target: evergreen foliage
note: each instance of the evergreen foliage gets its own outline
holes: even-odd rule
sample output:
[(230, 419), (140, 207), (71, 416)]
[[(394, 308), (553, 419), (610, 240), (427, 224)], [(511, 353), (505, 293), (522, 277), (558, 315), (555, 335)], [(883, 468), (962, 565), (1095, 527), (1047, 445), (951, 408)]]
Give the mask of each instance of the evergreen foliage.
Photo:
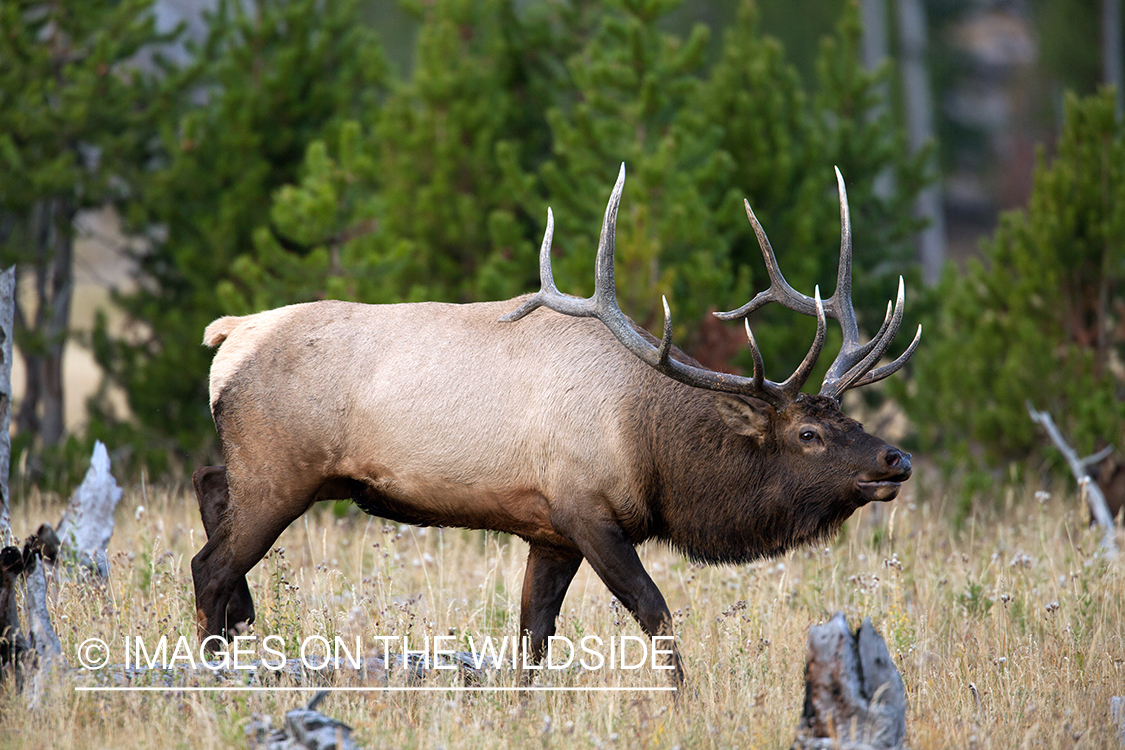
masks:
[(376, 302), (434, 300), (457, 301), (511, 297), (524, 290), (535, 277), (534, 222), (523, 212), (520, 200), (532, 190), (532, 183), (520, 166), (532, 145), (545, 139), (545, 120), (520, 103), (529, 99), (526, 59), (531, 47), (508, 3), (491, 0), (480, 3), (439, 3), (416, 10), (421, 24), (415, 68), (410, 80), (395, 84), (367, 135), (354, 121), (345, 128), (334, 158), (325, 140), (310, 144), (299, 183), (277, 191), (270, 214), (275, 226), (313, 251), (296, 259), (272, 233), (257, 233), (254, 254), (239, 258), (232, 283), (223, 285), (224, 298), (246, 312), (289, 302), (328, 297)]
[[(750, 282), (740, 282), (727, 310), (741, 305), (769, 283), (758, 246), (741, 204), (745, 196), (767, 233), (786, 278), (797, 289), (809, 295), (817, 283), (826, 299), (834, 290), (840, 238), (839, 202), (832, 165), (838, 166), (846, 182), (852, 223), (855, 264), (853, 295), (860, 327), (870, 333), (879, 327), (899, 273), (911, 277), (913, 236), (921, 227), (913, 212), (913, 202), (926, 181), (927, 152), (911, 155), (884, 96), (891, 74), (889, 66), (868, 72), (858, 63), (861, 32), (857, 6), (847, 5), (835, 35), (822, 40), (814, 81), (808, 92), (777, 42), (760, 34), (754, 4), (743, 3), (735, 26), (727, 31), (720, 60), (714, 65), (699, 105), (707, 120), (723, 127), (719, 144), (733, 168), (718, 181), (725, 193), (714, 208), (718, 232), (729, 245), (735, 265), (750, 270)], [(784, 376), (798, 364), (815, 332), (815, 321), (770, 305), (751, 321), (768, 367)]]
[(75, 219), (81, 211), (135, 200), (149, 142), (162, 111), (154, 95), (155, 81), (142, 65), (141, 55), (174, 36), (156, 33), (150, 3), (143, 0), (91, 0), (81, 5), (14, 0), (0, 5), (0, 268), (15, 264), (25, 294), (17, 295), (15, 310), (15, 344), (26, 367), (27, 380), (16, 418), (16, 453), (31, 448), (28, 465), (34, 475), (46, 470), (46, 464), (66, 462), (62, 357), (70, 332), (70, 309), (74, 284)]
[(716, 237), (713, 212), (707, 193), (729, 171), (728, 156), (717, 148), (721, 128), (698, 109), (703, 87), (703, 56), (709, 34), (705, 26), (696, 25), (686, 40), (661, 29), (658, 22), (679, 3), (672, 0), (624, 0), (608, 4), (579, 49), (567, 59), (563, 87), (567, 95), (554, 102), (548, 114), (552, 138), (551, 158), (539, 171), (556, 220), (555, 263), (560, 289), (585, 296), (593, 292), (594, 260), (605, 207), (620, 164), (625, 163), (628, 176), (618, 219), (616, 250), (618, 292), (622, 308), (647, 328), (662, 317), (660, 295), (667, 292), (679, 325), (696, 320), (728, 290), (732, 282), (726, 248)]
[[(208, 22), (210, 31), (203, 46), (193, 51), (193, 63), (167, 77), (161, 94), (171, 103), (160, 134), (160, 152), (142, 193), (131, 204), (127, 217), (134, 227), (148, 227), (153, 248), (138, 258), (145, 280), (136, 291), (118, 297), (117, 302), (137, 325), (125, 340), (112, 340), (101, 325), (95, 335), (95, 355), (108, 374), (124, 388), (139, 429), (137, 444), (150, 452), (143, 460), (156, 463), (173, 448), (195, 454), (212, 442), (206, 375), (212, 353), (200, 346), (201, 332), (210, 321), (226, 312), (215, 291), (251, 246), (255, 228), (268, 228), (272, 190), (295, 180), (309, 142), (339, 132), (346, 119), (374, 113), (385, 69), (372, 32), (358, 22), (355, 1), (325, 3), (318, 0), (258, 0), (253, 4), (222, 1)], [(305, 249), (294, 244), (298, 256)]]
[(1125, 409), (1120, 363), (1125, 299), (1125, 129), (1115, 118), (1112, 93), (1106, 91), (1087, 98), (1067, 97), (1064, 127), (1055, 157), (1048, 161), (1041, 151), (1028, 209), (1005, 214), (992, 240), (984, 246), (984, 262), (973, 262), (963, 275), (949, 268), (936, 295), (941, 302), (926, 330), (926, 344), (915, 357), (914, 381), (904, 402), (928, 449), (946, 448), (949, 457), (961, 464), (974, 457), (992, 462), (1026, 459), (1029, 455), (1050, 455), (1052, 449), (1029, 419), (1026, 404), (1049, 411), (1079, 452), (1086, 455), (1105, 442), (1121, 443)]
[[(203, 327), (214, 318), (324, 297), (368, 302), (503, 299), (538, 287), (536, 255), (549, 204), (556, 214), (555, 265), (559, 288), (577, 295), (591, 292), (594, 254), (605, 205), (621, 162), (629, 174), (617, 231), (618, 287), (623, 309), (651, 329), (659, 326), (659, 295), (667, 293), (677, 322), (677, 341), (719, 367), (746, 344), (739, 326), (722, 326), (718, 348), (708, 308), (732, 309), (756, 290), (748, 278), (764, 279), (761, 259), (740, 202), (748, 195), (769, 233), (788, 276), (803, 292), (834, 283), (840, 228), (832, 165), (839, 164), (847, 180), (856, 234), (857, 301), (863, 318), (869, 288), (877, 286), (877, 325), (916, 226), (908, 208), (923, 181), (921, 158), (909, 158), (878, 92), (887, 71), (869, 75), (859, 66), (857, 12), (851, 6), (837, 34), (824, 44), (816, 84), (807, 89), (777, 43), (761, 36), (749, 2), (724, 38), (719, 62), (707, 67), (705, 26), (679, 37), (664, 24), (676, 0), (626, 0), (537, 4), (516, 11), (504, 0), (445, 0), (413, 6), (420, 27), (414, 68), (404, 80), (387, 76), (351, 5), (263, 0), (252, 17), (224, 5), (200, 62), (183, 71), (168, 91), (190, 92), (162, 136), (165, 157), (131, 219), (162, 229), (143, 265), (150, 282), (120, 302), (148, 333), (140, 343), (99, 338), (99, 356), (127, 391), (142, 432), (195, 454), (207, 451), (212, 430), (207, 409), (206, 371), (212, 353), (198, 345)], [(785, 311), (753, 321), (771, 369), (795, 366), (810, 342), (815, 323)], [(879, 194), (875, 182), (888, 174), (896, 190)]]

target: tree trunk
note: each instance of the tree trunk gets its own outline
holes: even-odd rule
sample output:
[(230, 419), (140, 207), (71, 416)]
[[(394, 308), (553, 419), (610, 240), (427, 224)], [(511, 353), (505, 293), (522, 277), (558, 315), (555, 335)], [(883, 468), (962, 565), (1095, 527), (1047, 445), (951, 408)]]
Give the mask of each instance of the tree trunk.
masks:
[(1125, 117), (1125, 78), (1123, 54), (1121, 0), (1102, 0), (1103, 60), (1104, 82), (1115, 87), (1116, 114), (1119, 120)]
[(866, 69), (873, 70), (883, 63), (888, 56), (888, 37), (886, 0), (861, 0), (860, 7), (862, 30), (862, 46), (863, 64)]
[(33, 436), (41, 447), (53, 446), (61, 442), (65, 429), (65, 407), (63, 381), (63, 356), (68, 335), (70, 310), (73, 293), (73, 238), (70, 227), (74, 211), (65, 199), (47, 199), (39, 202), (31, 212), (31, 221), (34, 262), (29, 264), (34, 275), (34, 320), (30, 319), (16, 298), (14, 308), (16, 324), (21, 331), (19, 347), (26, 366), (26, 389), (16, 421), (19, 432)]
[(11, 375), (13, 348), (14, 307), (15, 295), (15, 267), (0, 272), (0, 547), (10, 544), (10, 510), (9, 487), (11, 453), (10, 432), (12, 392)]
[[(889, 37), (887, 21), (887, 0), (861, 0), (860, 7), (862, 30), (862, 59), (865, 70), (874, 71), (886, 62), (889, 56)], [(895, 193), (895, 181), (892, 168), (887, 167), (876, 176), (873, 188), (876, 195), (882, 199), (887, 199)], [(872, 122), (884, 113), (891, 99), (888, 81), (882, 81), (879, 86), (879, 105), (868, 111), (868, 117)]]
[[(932, 92), (926, 60), (927, 40), (927, 20), (922, 0), (898, 0), (897, 6), (900, 37), (906, 121), (911, 149), (916, 152), (934, 138), (934, 120), (932, 108)], [(915, 213), (928, 221), (928, 226), (919, 234), (919, 257), (922, 268), (924, 283), (932, 285), (939, 280), (946, 253), (946, 239), (939, 169), (936, 156), (931, 161), (931, 169), (937, 180), (918, 195)]]

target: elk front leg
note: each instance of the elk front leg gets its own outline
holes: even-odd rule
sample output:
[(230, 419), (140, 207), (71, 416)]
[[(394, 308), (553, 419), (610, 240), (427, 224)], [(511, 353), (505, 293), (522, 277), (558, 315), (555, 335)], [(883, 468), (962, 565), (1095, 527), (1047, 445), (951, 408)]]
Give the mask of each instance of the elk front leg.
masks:
[[(569, 535), (595, 571), (610, 590), (632, 614), (645, 633), (651, 637), (657, 636), (674, 637), (671, 614), (661, 593), (644, 568), (626, 532), (613, 521), (592, 522), (588, 519), (578, 519), (569, 530)], [(670, 668), (672, 684), (679, 686), (683, 683), (684, 673), (675, 640), (669, 640), (671, 655), (666, 660), (665, 666)]]
[[(529, 663), (538, 663), (545, 654), (547, 639), (556, 632), (556, 621), (567, 590), (582, 561), (580, 554), (532, 544), (528, 556), (522, 593), (520, 629), (522, 647), (524, 636), (528, 639), (525, 657)], [(520, 684), (530, 682), (530, 673), (524, 673), (521, 659), (518, 676)]]

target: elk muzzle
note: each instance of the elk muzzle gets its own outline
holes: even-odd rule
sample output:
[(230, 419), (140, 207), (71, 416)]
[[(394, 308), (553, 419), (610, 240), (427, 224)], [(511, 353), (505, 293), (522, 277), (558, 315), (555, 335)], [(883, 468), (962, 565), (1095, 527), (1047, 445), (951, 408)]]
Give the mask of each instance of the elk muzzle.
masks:
[(912, 472), (911, 455), (891, 446), (887, 446), (880, 453), (877, 460), (878, 468), (870, 478), (859, 478), (856, 483), (857, 490), (865, 503), (875, 501), (884, 502), (893, 500), (897, 496), (901, 483), (910, 478)]

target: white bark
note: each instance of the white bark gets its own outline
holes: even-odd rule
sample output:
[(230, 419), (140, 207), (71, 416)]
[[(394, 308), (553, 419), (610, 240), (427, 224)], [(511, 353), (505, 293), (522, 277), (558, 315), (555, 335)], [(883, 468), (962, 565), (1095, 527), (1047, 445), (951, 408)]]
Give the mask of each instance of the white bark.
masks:
[[(916, 151), (932, 140), (935, 133), (931, 86), (926, 59), (927, 41), (927, 21), (922, 0), (898, 0), (897, 6), (901, 47), (902, 69), (906, 122), (911, 150)], [(915, 208), (916, 214), (928, 221), (928, 226), (919, 234), (919, 259), (921, 263), (924, 283), (932, 285), (939, 280), (946, 253), (946, 238), (940, 177), (937, 160), (933, 157), (930, 167), (938, 179), (919, 194)]]
[(68, 508), (59, 524), (58, 536), (61, 543), (60, 554), (65, 559), (74, 559), (82, 565), (95, 571), (102, 579), (108, 576), (107, 546), (114, 530), (114, 511), (123, 493), (110, 472), (110, 460), (105, 446), (99, 441), (95, 444), (90, 467), (83, 481), (74, 494)]
[(1036, 411), (1029, 401), (1027, 407), (1032, 420), (1045, 428), (1056, 447), (1066, 459), (1090, 508), (1093, 517), (1103, 531), (1101, 546), (1108, 557), (1115, 557), (1117, 552), (1115, 527), (1103, 494), (1096, 482), (1091, 481), (1087, 468), (1089, 461), (1079, 457), (1062, 436), (1049, 413)]

